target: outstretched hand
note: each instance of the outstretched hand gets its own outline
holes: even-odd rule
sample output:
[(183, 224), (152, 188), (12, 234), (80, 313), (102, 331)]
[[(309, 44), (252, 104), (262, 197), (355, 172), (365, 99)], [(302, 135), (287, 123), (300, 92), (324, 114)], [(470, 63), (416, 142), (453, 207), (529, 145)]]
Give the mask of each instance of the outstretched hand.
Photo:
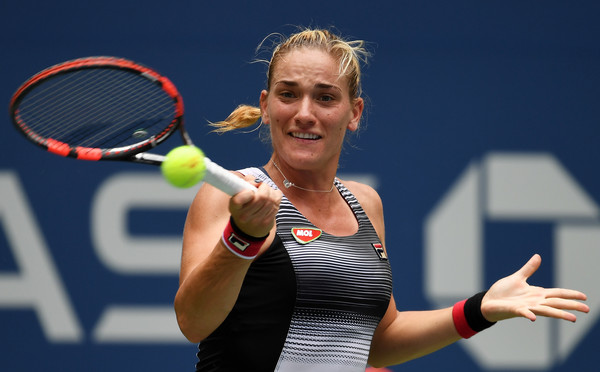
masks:
[(588, 299), (584, 293), (574, 290), (558, 288), (547, 288), (532, 286), (527, 283), (528, 278), (537, 271), (541, 264), (541, 257), (536, 253), (522, 268), (513, 274), (494, 283), (483, 298), (481, 306), (482, 313), (487, 320), (492, 322), (517, 317), (524, 317), (534, 322), (537, 315), (576, 322), (576, 316), (568, 311), (589, 312), (589, 307), (580, 301)]

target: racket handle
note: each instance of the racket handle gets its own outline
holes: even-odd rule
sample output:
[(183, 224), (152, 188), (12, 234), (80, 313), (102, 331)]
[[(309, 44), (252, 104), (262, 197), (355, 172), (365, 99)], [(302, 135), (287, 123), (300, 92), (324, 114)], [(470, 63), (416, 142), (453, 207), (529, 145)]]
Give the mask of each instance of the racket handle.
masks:
[(235, 195), (239, 192), (247, 189), (256, 191), (256, 187), (255, 187), (246, 181), (230, 172), (212, 161), (206, 157), (204, 159), (206, 168), (206, 172), (203, 181), (206, 182), (231, 196)]

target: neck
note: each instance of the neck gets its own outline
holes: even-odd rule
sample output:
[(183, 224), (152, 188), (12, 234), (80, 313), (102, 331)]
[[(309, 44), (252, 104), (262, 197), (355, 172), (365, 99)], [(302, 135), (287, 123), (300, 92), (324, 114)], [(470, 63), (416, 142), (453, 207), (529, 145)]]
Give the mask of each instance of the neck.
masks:
[(291, 180), (286, 176), (277, 163), (274, 159), (270, 159), (276, 172), (280, 174), (282, 178), (282, 183), (285, 189), (295, 188), (296, 189), (308, 192), (317, 193), (331, 193), (334, 188), (334, 182), (332, 181), (330, 187), (321, 189), (317, 188), (304, 187), (302, 182), (299, 182), (299, 180)]

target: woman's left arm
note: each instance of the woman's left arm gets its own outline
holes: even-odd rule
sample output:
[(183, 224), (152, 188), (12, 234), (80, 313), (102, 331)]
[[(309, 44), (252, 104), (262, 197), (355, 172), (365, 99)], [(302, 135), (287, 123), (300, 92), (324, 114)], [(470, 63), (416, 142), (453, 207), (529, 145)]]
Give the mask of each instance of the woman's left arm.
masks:
[[(454, 322), (453, 307), (436, 310), (398, 312), (392, 295), (387, 311), (375, 332), (371, 345), (369, 364), (375, 367), (379, 367), (399, 364), (429, 354), (461, 339)], [(572, 321), (576, 321), (576, 315), (569, 311), (589, 312), (589, 307), (581, 302), (587, 299), (585, 294), (576, 290), (557, 288), (546, 288), (528, 285), (527, 281), (541, 265), (541, 257), (536, 254), (519, 270), (513, 274), (499, 280), (491, 286), (481, 300), (480, 315), (490, 323), (516, 317), (523, 317), (535, 321), (537, 315)], [(350, 189), (357, 197), (371, 221), (385, 247), (385, 236), (382, 204), (379, 195), (371, 188), (362, 184), (349, 183)]]
[[(398, 312), (392, 297), (386, 314), (380, 323), (374, 335), (371, 347), (369, 363), (378, 367), (399, 364), (429, 354), (461, 339), (455, 325), (451, 307), (439, 310)], [(534, 322), (537, 315), (575, 322), (577, 318), (571, 311), (587, 313), (591, 309), (581, 301), (588, 299), (585, 294), (575, 290), (559, 288), (547, 288), (532, 286), (527, 283), (527, 279), (538, 269), (541, 263), (541, 257), (536, 254), (519, 270), (513, 274), (499, 280), (491, 286), (481, 301), (481, 314), (489, 323), (516, 317), (524, 317)]]

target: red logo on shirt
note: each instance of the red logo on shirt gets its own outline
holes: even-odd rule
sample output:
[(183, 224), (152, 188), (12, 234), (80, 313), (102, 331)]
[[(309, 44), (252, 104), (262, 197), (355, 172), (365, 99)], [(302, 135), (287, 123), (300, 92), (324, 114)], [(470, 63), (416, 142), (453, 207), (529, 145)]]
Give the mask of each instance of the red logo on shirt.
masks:
[(322, 230), (314, 228), (292, 228), (292, 234), (298, 243), (302, 244), (306, 244), (315, 240), (319, 238), (322, 234)]

